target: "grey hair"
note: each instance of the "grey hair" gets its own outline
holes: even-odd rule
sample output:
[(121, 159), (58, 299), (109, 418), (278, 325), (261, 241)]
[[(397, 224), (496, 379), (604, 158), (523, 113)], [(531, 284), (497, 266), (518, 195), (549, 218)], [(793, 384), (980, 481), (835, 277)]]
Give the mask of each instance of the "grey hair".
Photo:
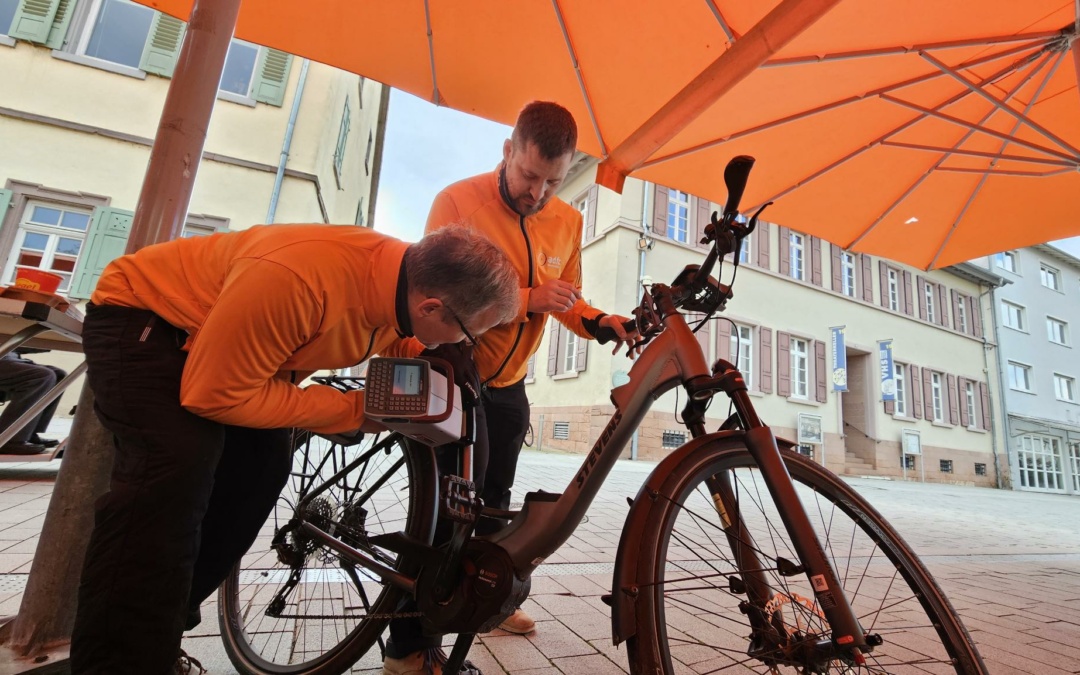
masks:
[(481, 233), (466, 226), (457, 224), (440, 228), (409, 247), (405, 255), (409, 283), (411, 288), (432, 297), (438, 298), (467, 324), (489, 308), (497, 310), (498, 323), (506, 323), (518, 314), (520, 302), (518, 273), (504, 252)]

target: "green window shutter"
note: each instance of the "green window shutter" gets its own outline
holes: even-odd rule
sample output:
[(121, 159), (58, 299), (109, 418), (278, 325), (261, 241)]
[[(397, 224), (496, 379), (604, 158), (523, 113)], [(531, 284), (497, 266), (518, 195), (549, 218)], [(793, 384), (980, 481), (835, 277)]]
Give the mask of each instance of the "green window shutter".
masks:
[(12, 197), (12, 191), (4, 189), (0, 189), (0, 223), (1, 225), (7, 213)]
[(63, 49), (66, 36), (76, 0), (59, 0), (58, 7), (50, 28), (45, 44), (48, 47), (54, 49)]
[(282, 106), (292, 60), (292, 55), (276, 50), (264, 47), (260, 49), (259, 56), (255, 71), (255, 84), (252, 91), (252, 95), (255, 100), (277, 106)]
[(87, 299), (91, 296), (104, 269), (110, 262), (124, 253), (132, 225), (134, 212), (108, 207), (96, 207), (94, 212), (81, 255), (74, 271), (69, 297), (75, 299)]
[(143, 71), (165, 77), (172, 76), (179, 53), (185, 29), (185, 23), (168, 15), (158, 12), (154, 18), (149, 31), (149, 38), (145, 44), (139, 67)]
[(20, 0), (15, 12), (9, 33), (10, 37), (37, 43), (43, 43), (47, 40), (55, 18), (56, 18), (61, 0)]

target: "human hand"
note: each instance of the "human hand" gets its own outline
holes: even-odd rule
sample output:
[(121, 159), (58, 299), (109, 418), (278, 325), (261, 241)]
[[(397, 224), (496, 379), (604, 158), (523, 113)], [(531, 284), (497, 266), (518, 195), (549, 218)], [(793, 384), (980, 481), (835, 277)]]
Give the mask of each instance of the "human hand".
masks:
[(614, 332), (616, 337), (616, 342), (612, 352), (613, 355), (625, 346), (628, 349), (627, 354), (633, 360), (641, 350), (641, 348), (634, 349), (638, 335), (637, 328), (627, 331), (623, 324), (631, 323), (631, 319), (623, 316), (615, 315), (606, 315), (600, 319), (599, 324), (601, 328), (607, 328)]
[(581, 292), (572, 284), (560, 279), (552, 279), (530, 290), (527, 310), (532, 313), (544, 313), (556, 311), (568, 311), (581, 297)]

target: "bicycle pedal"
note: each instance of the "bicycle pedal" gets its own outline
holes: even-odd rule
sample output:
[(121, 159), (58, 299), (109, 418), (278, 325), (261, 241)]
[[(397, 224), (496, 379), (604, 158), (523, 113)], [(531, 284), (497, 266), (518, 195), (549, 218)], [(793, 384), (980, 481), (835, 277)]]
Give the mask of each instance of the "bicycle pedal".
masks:
[(611, 608), (613, 605), (613, 598), (612, 594), (605, 594), (601, 596), (602, 602)]
[(791, 561), (781, 557), (776, 558), (777, 566), (777, 570), (780, 575), (784, 577), (792, 577), (804, 573), (805, 567), (801, 565), (797, 565)]
[(746, 583), (740, 578), (736, 576), (729, 576), (729, 590), (731, 593), (740, 595), (746, 593), (747, 589)]
[(475, 523), (483, 508), (483, 501), (476, 496), (475, 483), (460, 477), (451, 475), (442, 476), (442, 486), (440, 502), (441, 517), (459, 523)]

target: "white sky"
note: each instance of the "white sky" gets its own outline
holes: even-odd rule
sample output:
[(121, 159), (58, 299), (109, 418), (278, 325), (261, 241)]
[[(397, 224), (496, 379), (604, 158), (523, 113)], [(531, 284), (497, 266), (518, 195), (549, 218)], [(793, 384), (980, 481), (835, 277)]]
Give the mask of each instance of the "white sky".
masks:
[[(401, 91), (392, 90), (382, 168), (374, 224), (377, 229), (407, 241), (416, 241), (422, 234), (429, 208), (437, 193), (452, 182), (494, 169), (501, 158), (502, 141), (509, 137), (509, 127), (445, 108), (441, 108)], [(1080, 236), (1053, 243), (1075, 256), (1080, 257)]]

